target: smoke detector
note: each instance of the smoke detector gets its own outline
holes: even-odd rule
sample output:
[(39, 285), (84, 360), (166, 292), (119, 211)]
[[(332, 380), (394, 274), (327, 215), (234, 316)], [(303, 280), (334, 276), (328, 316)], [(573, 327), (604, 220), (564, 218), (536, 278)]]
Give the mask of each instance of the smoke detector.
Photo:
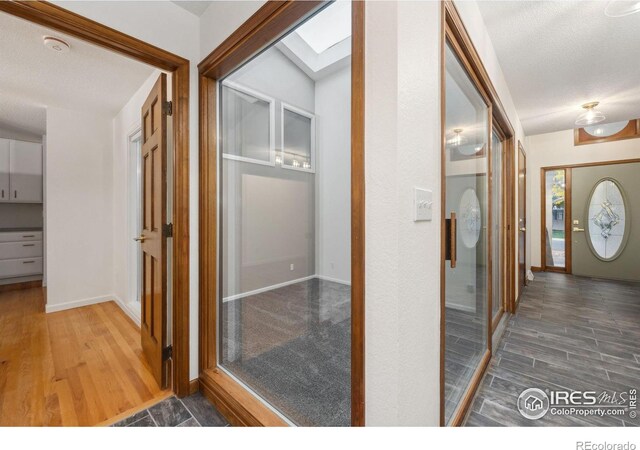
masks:
[(69, 44), (63, 40), (55, 37), (48, 36), (44, 36), (43, 41), (44, 45), (49, 49), (57, 53), (65, 53), (69, 52), (70, 48)]

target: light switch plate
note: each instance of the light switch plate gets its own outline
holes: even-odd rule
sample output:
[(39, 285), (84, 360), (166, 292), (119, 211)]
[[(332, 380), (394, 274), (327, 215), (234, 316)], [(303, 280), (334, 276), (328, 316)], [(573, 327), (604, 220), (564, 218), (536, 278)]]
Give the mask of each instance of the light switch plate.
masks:
[(417, 187), (413, 189), (415, 193), (414, 206), (414, 222), (423, 221), (432, 221), (432, 215), (433, 203), (432, 199), (433, 195), (431, 190), (422, 189)]

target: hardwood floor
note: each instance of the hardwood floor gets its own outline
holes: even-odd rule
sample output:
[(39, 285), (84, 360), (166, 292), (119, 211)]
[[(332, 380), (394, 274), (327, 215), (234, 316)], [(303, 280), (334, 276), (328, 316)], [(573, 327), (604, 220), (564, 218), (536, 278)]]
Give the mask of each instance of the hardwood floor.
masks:
[(510, 320), (504, 335), (478, 391), (465, 425), (472, 426), (640, 426), (640, 419), (628, 412), (623, 416), (586, 416), (572, 415), (562, 416), (549, 414), (538, 420), (530, 420), (523, 417), (516, 408), (517, 398), (524, 389), (535, 387), (544, 390), (572, 390), (623, 393), (640, 386), (640, 283), (596, 279), (542, 272), (536, 274), (535, 279), (524, 291), (518, 311)]
[(139, 330), (113, 301), (49, 314), (45, 314), (43, 288), (0, 292), (0, 426), (93, 426), (124, 412), (148, 403), (155, 398), (166, 398), (166, 393), (159, 389), (142, 355)]

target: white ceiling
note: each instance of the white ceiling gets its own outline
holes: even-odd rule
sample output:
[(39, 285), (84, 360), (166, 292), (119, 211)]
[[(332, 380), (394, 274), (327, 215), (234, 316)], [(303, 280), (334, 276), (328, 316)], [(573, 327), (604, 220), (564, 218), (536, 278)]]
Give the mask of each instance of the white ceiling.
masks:
[(575, 119), (581, 111), (580, 105), (589, 101), (600, 101), (600, 107), (609, 122), (640, 117), (640, 65), (637, 60), (640, 53), (640, 13), (618, 18), (605, 17), (606, 1), (571, 1), (480, 1), (480, 8), (526, 134), (530, 135), (574, 128)]
[(210, 5), (214, 1), (193, 1), (181, 0), (171, 1), (173, 3), (188, 11), (197, 16), (200, 17)]
[[(0, 13), (0, 122), (9, 126), (40, 134), (44, 133), (44, 109), (49, 106), (87, 111), (115, 116), (153, 71), (152, 67), (121, 56), (109, 51), (61, 34), (4, 13)], [(42, 39), (45, 34), (63, 38), (71, 47), (71, 51), (62, 55), (43, 47)]]

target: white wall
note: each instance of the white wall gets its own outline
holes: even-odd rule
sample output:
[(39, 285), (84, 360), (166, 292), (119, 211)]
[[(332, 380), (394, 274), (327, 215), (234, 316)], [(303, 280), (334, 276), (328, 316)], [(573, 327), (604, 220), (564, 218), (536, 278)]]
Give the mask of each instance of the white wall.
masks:
[(99, 276), (112, 273), (111, 227), (112, 223), (112, 122), (110, 117), (94, 115), (86, 111), (80, 112), (48, 107), (47, 118), (46, 198), (47, 260), (47, 312), (96, 302), (111, 298), (111, 276)]
[(637, 140), (633, 139), (588, 145), (574, 146), (574, 132), (573, 129), (527, 137), (527, 216), (529, 235), (531, 239), (531, 251), (528, 251), (528, 266), (541, 266), (541, 199), (540, 172), (542, 167), (598, 162), (625, 159), (640, 158), (640, 146)]
[[(200, 21), (198, 17), (168, 1), (120, 1), (116, 2), (106, 1), (52, 1), (60, 6), (190, 60), (190, 107), (189, 111), (190, 167), (190, 180), (189, 184), (190, 196), (190, 230), (190, 285), (190, 378), (195, 379), (198, 375), (198, 215), (198, 77), (197, 65), (200, 61)], [(216, 16), (219, 25), (227, 20), (221, 16)]]
[(317, 169), (316, 173), (317, 191), (316, 219), (317, 223), (316, 232), (317, 245), (316, 272), (319, 276), (348, 283), (351, 279), (351, 201), (350, 197), (351, 165), (350, 103), (351, 99), (351, 70), (350, 65), (315, 82), (315, 108), (318, 149), (316, 159)]

